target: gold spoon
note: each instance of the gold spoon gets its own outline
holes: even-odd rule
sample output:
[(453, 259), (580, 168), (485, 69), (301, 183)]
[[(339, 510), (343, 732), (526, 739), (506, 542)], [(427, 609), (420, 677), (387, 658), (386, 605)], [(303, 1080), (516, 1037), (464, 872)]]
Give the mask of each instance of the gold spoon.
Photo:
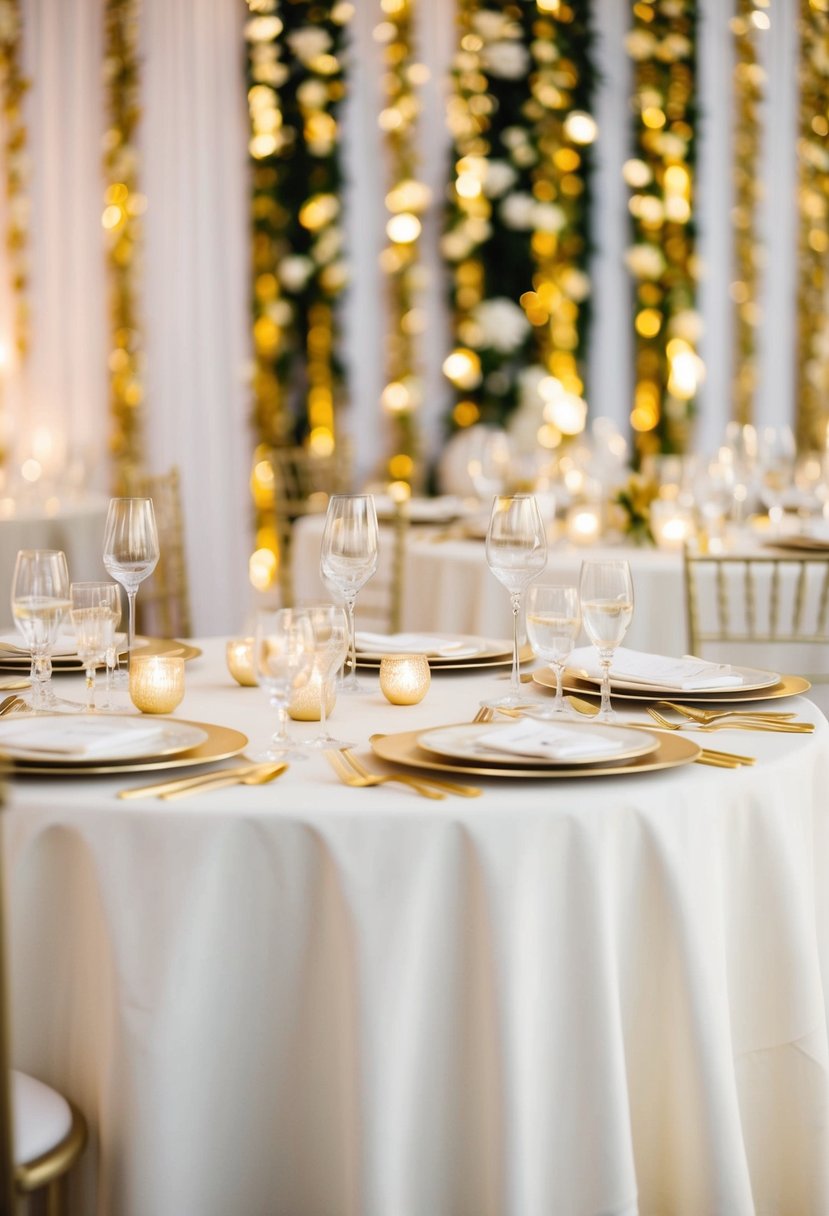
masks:
[(279, 777), (288, 769), (288, 763), (283, 763), (261, 768), (242, 776), (229, 774), (222, 778), (218, 778), (210, 783), (182, 788), (158, 795), (163, 800), (175, 800), (187, 797), (202, 792), (210, 792), (214, 790), (234, 785), (244, 785), (253, 786), (267, 784)]

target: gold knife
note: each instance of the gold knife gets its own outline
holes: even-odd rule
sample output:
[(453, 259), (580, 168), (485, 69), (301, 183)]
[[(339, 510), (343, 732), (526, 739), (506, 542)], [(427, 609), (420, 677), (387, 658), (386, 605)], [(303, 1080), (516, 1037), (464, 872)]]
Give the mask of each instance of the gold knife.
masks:
[(232, 775), (238, 777), (246, 775), (268, 766), (259, 763), (236, 766), (232, 768), (215, 769), (210, 772), (197, 775), (189, 775), (146, 786), (129, 788), (118, 792), (118, 798), (125, 799), (159, 796), (165, 792), (188, 787), (208, 784), (214, 780)]

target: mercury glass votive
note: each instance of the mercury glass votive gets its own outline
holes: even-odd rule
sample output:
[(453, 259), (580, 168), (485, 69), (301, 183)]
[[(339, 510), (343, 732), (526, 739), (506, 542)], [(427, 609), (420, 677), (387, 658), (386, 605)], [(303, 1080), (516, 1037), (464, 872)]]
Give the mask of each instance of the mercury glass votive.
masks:
[(170, 713), (179, 705), (184, 695), (184, 658), (180, 656), (135, 656), (131, 658), (129, 674), (129, 691), (132, 702), (142, 713)]
[(382, 656), (379, 673), (379, 679), (381, 691), (390, 703), (398, 705), (410, 705), (419, 703), (425, 696), (431, 682), (431, 675), (427, 657), (421, 654), (396, 654)]
[(238, 683), (243, 686), (256, 686), (258, 682), (256, 676), (254, 668), (254, 637), (249, 637), (228, 640), (226, 647), (226, 661), (229, 672)]
[(336, 695), (333, 678), (324, 683), (320, 671), (314, 668), (310, 676), (292, 695), (288, 705), (288, 713), (291, 719), (297, 721), (321, 721), (321, 702), (324, 686), (326, 701), (326, 716), (330, 715), (334, 708)]

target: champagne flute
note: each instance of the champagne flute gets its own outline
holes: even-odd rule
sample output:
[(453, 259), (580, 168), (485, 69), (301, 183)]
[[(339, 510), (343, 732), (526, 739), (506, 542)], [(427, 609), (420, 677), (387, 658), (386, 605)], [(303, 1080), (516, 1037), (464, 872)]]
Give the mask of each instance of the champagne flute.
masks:
[(30, 706), (35, 712), (48, 712), (66, 704), (55, 697), (51, 687), (52, 664), (51, 654), (64, 614), (70, 607), (68, 569), (65, 554), (61, 551), (36, 549), (18, 551), (12, 583), (11, 604), (13, 618), (32, 655)]
[(378, 561), (379, 538), (374, 499), (372, 495), (333, 495), (329, 501), (321, 546), (320, 565), (321, 576), (326, 583), (334, 587), (343, 598), (348, 618), (349, 634), (350, 674), (342, 683), (341, 691), (348, 693), (360, 692), (361, 688), (356, 676), (356, 642), (354, 612), (357, 594), (376, 572)]
[(315, 604), (307, 608), (314, 638), (315, 650), (315, 667), (320, 681), (320, 732), (306, 745), (317, 749), (350, 747), (354, 745), (332, 737), (327, 728), (327, 699), (332, 678), (345, 659), (349, 643), (349, 630), (347, 617), (343, 608), (333, 604)]
[(519, 621), (524, 591), (545, 567), (547, 554), (546, 535), (536, 500), (533, 495), (498, 496), (494, 499), (486, 541), (486, 557), (489, 568), (510, 593), (513, 615), (513, 654), (510, 691), (506, 696), (492, 703), (504, 707), (513, 707), (521, 703), (519, 673)]
[(634, 603), (633, 587), (629, 563), (624, 560), (599, 560), (582, 562), (579, 587), (582, 618), (587, 635), (598, 651), (602, 670), (600, 711), (594, 720), (600, 722), (613, 722), (616, 716), (610, 705), (610, 669), (614, 651), (624, 638), (632, 618)]
[[(108, 656), (115, 647), (115, 630), (120, 611), (118, 586), (111, 582), (77, 582), (70, 585), (71, 618), (74, 629), (78, 655), (85, 667), (87, 696), (86, 708), (88, 712), (95, 712), (96, 664), (108, 662)], [(107, 697), (107, 710), (111, 706)]]
[(566, 662), (573, 650), (581, 625), (581, 615), (578, 592), (575, 586), (536, 584), (529, 588), (527, 606), (526, 622), (528, 639), (535, 654), (553, 667), (556, 677), (556, 692), (553, 706), (533, 710), (532, 716), (540, 718), (571, 717), (575, 716), (563, 700), (562, 678)]
[(277, 711), (278, 725), (266, 752), (259, 758), (266, 761), (279, 761), (285, 759), (304, 759), (303, 751), (297, 749), (287, 730), (287, 709), (292, 693), (305, 684), (312, 670), (314, 659), (314, 639), (309, 616), (306, 611), (294, 609), (260, 610), (257, 615), (254, 645), (254, 668), (260, 686), (265, 689), (272, 707)]
[(146, 498), (114, 498), (110, 500), (107, 516), (103, 547), (103, 563), (108, 573), (123, 586), (127, 594), (129, 609), (128, 640), (128, 660), (130, 663), (135, 641), (135, 601), (139, 584), (152, 573), (159, 559), (159, 542), (152, 499)]

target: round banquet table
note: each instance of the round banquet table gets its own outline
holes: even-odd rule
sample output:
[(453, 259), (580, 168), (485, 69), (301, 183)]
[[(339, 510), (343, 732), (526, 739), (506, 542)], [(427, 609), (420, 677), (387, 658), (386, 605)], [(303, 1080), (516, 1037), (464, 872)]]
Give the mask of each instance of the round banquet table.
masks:
[[(176, 802), (117, 800), (117, 790), (156, 779), (153, 775), (16, 779), (4, 819), (4, 868), (9, 897), (14, 1063), (66, 1092), (88, 1115), (93, 1141), (73, 1182), (73, 1213), (126, 1216), (599, 1216), (800, 1213), (829, 1211), (829, 1058), (825, 993), (829, 975), (829, 806), (829, 726), (807, 698), (786, 705), (817, 724), (812, 736), (719, 731), (709, 745), (757, 756), (757, 767), (726, 770), (694, 764), (654, 774), (586, 780), (480, 780), (481, 798), (427, 801), (405, 787), (345, 788), (319, 753), (265, 788), (230, 788)], [(369, 673), (363, 695), (340, 699), (330, 722), (370, 759), (367, 736), (471, 719), (480, 698), (503, 686), (492, 671), (436, 675), (425, 702), (407, 709), (388, 706)], [(218, 638), (187, 669), (189, 688), (176, 717), (239, 727), (257, 748), (271, 729), (262, 693), (231, 684)], [(78, 677), (61, 677), (63, 695), (83, 695)], [(293, 724), (298, 737), (316, 732), (316, 724)]]

